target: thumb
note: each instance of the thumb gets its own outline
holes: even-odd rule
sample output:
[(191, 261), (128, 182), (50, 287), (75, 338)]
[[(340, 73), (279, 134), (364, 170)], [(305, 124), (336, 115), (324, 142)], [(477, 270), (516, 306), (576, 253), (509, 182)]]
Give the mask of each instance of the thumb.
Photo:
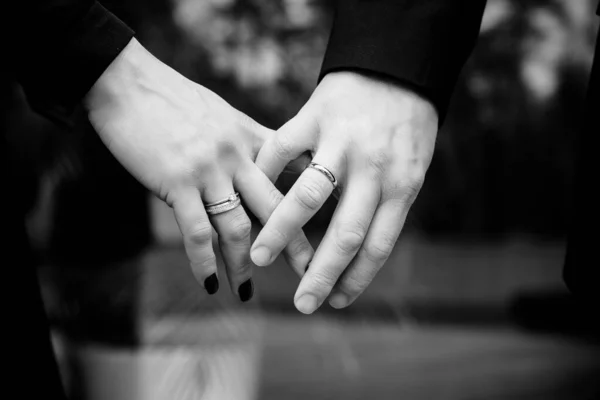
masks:
[(249, 138), (250, 152), (251, 152), (250, 156), (253, 161), (255, 160), (259, 151), (263, 146), (267, 139), (275, 135), (275, 131), (262, 125), (244, 113), (239, 111), (238, 116), (239, 124), (245, 128), (250, 137)]
[(273, 135), (266, 140), (258, 153), (256, 160), (256, 164), (273, 183), (288, 164), (299, 157), (305, 152), (313, 148), (313, 139), (317, 130), (317, 126), (313, 119), (309, 118), (307, 113), (300, 113), (290, 120), (284, 125)]

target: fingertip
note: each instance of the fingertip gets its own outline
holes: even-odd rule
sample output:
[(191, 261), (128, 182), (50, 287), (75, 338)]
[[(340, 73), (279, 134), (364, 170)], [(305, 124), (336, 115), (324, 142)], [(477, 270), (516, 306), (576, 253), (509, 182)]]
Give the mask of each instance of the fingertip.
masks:
[(304, 294), (295, 300), (295, 306), (297, 310), (306, 315), (311, 314), (318, 308), (318, 299), (314, 295), (310, 294)]
[(302, 232), (301, 234), (294, 239), (284, 250), (284, 254), (289, 264), (296, 270), (305, 273), (308, 268), (308, 266), (312, 260), (315, 252), (312, 246)]
[(252, 250), (250, 255), (253, 263), (259, 267), (263, 267), (267, 266), (271, 264), (273, 260), (273, 256), (271, 252), (267, 247), (263, 246), (258, 246)]
[(238, 291), (238, 295), (241, 301), (246, 302), (253, 298), (254, 292), (254, 286), (252, 278), (250, 278), (247, 280), (239, 286)]
[(349, 297), (344, 293), (340, 292), (339, 292), (330, 296), (329, 301), (330, 306), (336, 309), (341, 309), (346, 307), (349, 305), (350, 301)]
[(208, 277), (204, 280), (204, 287), (208, 294), (211, 295), (216, 294), (219, 289), (219, 281), (216, 273), (214, 273)]

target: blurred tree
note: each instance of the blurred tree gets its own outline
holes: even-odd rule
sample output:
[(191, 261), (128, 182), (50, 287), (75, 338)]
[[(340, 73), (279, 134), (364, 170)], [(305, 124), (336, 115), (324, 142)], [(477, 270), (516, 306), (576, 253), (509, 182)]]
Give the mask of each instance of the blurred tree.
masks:
[[(572, 144), (591, 60), (596, 26), (592, 0), (540, 0), (524, 2), (516, 0), (489, 0), (484, 19), (480, 40), (458, 83), (449, 119), (439, 139), (438, 150), (426, 184), (409, 221), (409, 228), (431, 233), (478, 235), (502, 235), (516, 231), (555, 236), (565, 234), (573, 168)], [(158, 24), (148, 30), (148, 45), (183, 73), (216, 91), (235, 106), (269, 127), (278, 127), (302, 107), (315, 86), (330, 27), (331, 2), (304, 0), (269, 2), (257, 0), (173, 0), (172, 17), (178, 34), (160, 35), (165, 27)], [(329, 204), (326, 210), (316, 217), (316, 228), (326, 223), (334, 204)]]
[(458, 83), (447, 122), (438, 139), (438, 149), (424, 189), (415, 206), (416, 211), (411, 220), (425, 232), (497, 236), (518, 232), (557, 237), (566, 232), (573, 171), (573, 146), (593, 52), (596, 26), (593, 2), (540, 0), (528, 2), (496, 0), (488, 2), (479, 42)]
[[(482, 236), (487, 235), (499, 236), (519, 232), (558, 237), (566, 232), (573, 167), (572, 148), (592, 56), (597, 25), (592, 0), (489, 0), (477, 48), (465, 67), (457, 86), (448, 119), (438, 139), (438, 148), (424, 188), (409, 218), (408, 229), (431, 234)], [(316, 84), (329, 32), (332, 12), (331, 1), (291, 0), (268, 2), (257, 0), (107, 0), (106, 5), (135, 28), (142, 43), (161, 59), (191, 79), (212, 89), (237, 108), (269, 127), (276, 128), (296, 113), (309, 97)], [(335, 205), (331, 203), (313, 221), (312, 227), (322, 229)], [(284, 179), (283, 188), (291, 184), (290, 179)]]

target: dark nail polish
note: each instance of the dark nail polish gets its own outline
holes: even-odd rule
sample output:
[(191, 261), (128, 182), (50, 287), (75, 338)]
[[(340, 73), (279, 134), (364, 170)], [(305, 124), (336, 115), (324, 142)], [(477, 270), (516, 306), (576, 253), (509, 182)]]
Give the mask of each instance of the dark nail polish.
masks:
[(212, 295), (216, 293), (218, 291), (219, 287), (219, 281), (217, 277), (216, 273), (214, 273), (204, 280), (204, 285), (206, 290), (208, 294)]
[(239, 297), (242, 302), (246, 302), (250, 300), (253, 296), (254, 291), (254, 287), (252, 279), (250, 278), (239, 286), (238, 293)]

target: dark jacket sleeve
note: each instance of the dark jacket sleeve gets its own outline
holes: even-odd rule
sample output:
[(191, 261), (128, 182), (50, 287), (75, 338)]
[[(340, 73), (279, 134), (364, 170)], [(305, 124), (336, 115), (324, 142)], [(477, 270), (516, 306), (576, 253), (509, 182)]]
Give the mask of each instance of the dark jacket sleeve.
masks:
[(334, 70), (353, 69), (386, 75), (413, 89), (433, 102), (439, 112), (440, 122), (444, 118), (453, 89), (461, 69), (472, 50), (477, 38), (486, 1), (482, 0), (336, 0), (333, 26), (320, 77)]
[(14, 11), (9, 14), (12, 35), (9, 39), (11, 47), (10, 56), (16, 77), (23, 87), (32, 108), (56, 121), (65, 122), (83, 97), (90, 89), (103, 72), (133, 37), (133, 32), (125, 24), (94, 0), (17, 0)]

